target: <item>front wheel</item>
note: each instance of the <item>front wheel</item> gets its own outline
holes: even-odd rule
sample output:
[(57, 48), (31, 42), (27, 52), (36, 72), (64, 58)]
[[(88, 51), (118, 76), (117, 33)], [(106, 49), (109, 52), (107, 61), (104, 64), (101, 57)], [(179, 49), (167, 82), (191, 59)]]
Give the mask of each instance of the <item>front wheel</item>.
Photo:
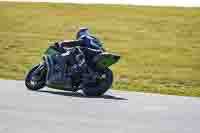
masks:
[(89, 83), (85, 85), (84, 86), (83, 91), (86, 96), (100, 96), (104, 94), (111, 86), (113, 81), (113, 75), (112, 71), (108, 68), (103, 68), (98, 70), (99, 76), (97, 77), (97, 81), (94, 83)]
[[(41, 68), (40, 72), (38, 69), (40, 66), (40, 64), (39, 64), (35, 66), (27, 73), (25, 80), (25, 84), (26, 86), (29, 90), (33, 90), (35, 91), (40, 89), (44, 87), (45, 86), (45, 82), (46, 78), (45, 80), (46, 75)], [(43, 69), (45, 69), (44, 67)], [(37, 71), (39, 72), (36, 72)]]

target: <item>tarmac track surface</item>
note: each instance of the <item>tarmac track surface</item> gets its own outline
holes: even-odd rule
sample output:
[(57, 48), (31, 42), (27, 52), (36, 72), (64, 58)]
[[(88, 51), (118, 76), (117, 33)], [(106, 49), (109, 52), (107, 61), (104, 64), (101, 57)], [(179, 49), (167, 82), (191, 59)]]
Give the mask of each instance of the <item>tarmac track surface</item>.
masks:
[(58, 91), (46, 88), (37, 92), (27, 90), (24, 85), (24, 81), (18, 81), (0, 80), (0, 133), (68, 133), (199, 133), (200, 129), (199, 123), (200, 123), (200, 98), (183, 97), (141, 93), (117, 91), (110, 91), (102, 97), (84, 97), (81, 93), (77, 93)]

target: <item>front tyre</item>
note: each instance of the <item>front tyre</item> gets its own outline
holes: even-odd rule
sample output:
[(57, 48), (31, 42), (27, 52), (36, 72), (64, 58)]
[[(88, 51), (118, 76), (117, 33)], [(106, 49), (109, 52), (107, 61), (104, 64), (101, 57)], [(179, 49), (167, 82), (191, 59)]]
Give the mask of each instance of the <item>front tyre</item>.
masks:
[(113, 75), (112, 71), (108, 68), (103, 68), (98, 70), (99, 76), (97, 79), (98, 80), (94, 83), (89, 83), (85, 85), (84, 86), (83, 91), (86, 96), (100, 96), (104, 94), (112, 85), (113, 79)]
[(40, 89), (44, 87), (45, 85), (45, 73), (39, 72), (38, 71), (36, 76), (35, 72), (36, 74), (35, 70), (36, 72), (37, 68), (39, 68), (40, 64), (39, 64), (35, 66), (27, 73), (27, 74), (25, 78), (25, 84), (28, 89), (31, 90), (35, 91)]

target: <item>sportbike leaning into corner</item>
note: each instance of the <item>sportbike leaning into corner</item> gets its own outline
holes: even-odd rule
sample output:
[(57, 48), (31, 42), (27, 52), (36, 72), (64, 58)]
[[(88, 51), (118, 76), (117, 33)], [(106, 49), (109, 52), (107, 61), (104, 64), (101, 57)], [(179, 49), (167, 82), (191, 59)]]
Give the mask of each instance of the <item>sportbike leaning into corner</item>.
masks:
[(106, 52), (101, 43), (100, 40), (93, 36), (89, 33), (88, 28), (80, 28), (76, 36), (76, 40), (56, 42), (47, 49), (44, 53), (41, 63), (32, 67), (27, 74), (25, 78), (25, 84), (28, 89), (36, 91), (46, 86), (55, 89), (70, 91), (75, 91), (82, 90), (86, 96), (100, 96), (104, 94), (112, 85), (113, 81), (113, 72), (108, 67), (116, 63), (120, 59), (119, 55)]

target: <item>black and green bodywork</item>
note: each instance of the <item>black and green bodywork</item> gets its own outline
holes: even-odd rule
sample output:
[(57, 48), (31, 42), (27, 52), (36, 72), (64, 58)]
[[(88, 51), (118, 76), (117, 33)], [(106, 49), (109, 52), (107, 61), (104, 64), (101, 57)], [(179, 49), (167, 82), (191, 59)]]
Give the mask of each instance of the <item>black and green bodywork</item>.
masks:
[[(119, 55), (108, 53), (103, 50), (98, 50), (88, 49), (84, 47), (79, 47), (80, 49), (74, 48), (67, 50), (63, 49), (63, 50), (58, 49), (54, 47), (50, 46), (44, 53), (42, 62), (31, 69), (27, 75), (25, 82), (27, 87), (31, 90), (38, 90), (46, 86), (55, 89), (70, 91), (77, 92), (75, 91), (82, 90), (86, 96), (99, 96), (103, 94), (112, 86), (113, 80), (113, 72), (108, 67), (115, 63), (120, 59)], [(70, 63), (64, 63), (67, 61), (72, 61), (67, 59), (71, 59), (79, 64), (80, 69), (74, 69), (70, 65)], [(72, 65), (76, 65), (73, 62)], [(81, 56), (81, 58), (77, 58)]]

